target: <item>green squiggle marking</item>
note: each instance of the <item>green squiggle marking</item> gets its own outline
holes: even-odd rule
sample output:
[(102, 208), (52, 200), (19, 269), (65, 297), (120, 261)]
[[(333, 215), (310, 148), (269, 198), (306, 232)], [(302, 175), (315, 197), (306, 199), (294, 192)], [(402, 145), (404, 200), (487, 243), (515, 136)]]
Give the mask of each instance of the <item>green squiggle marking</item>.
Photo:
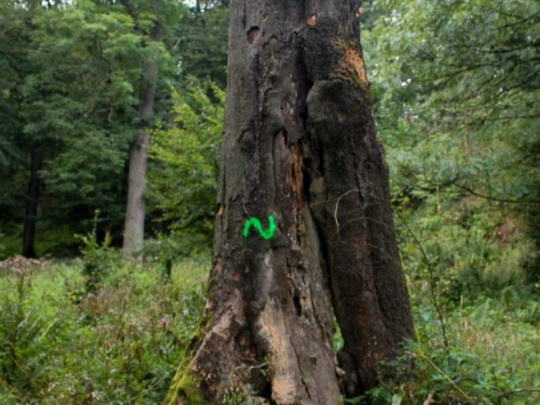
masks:
[(264, 230), (259, 219), (255, 217), (252, 217), (246, 220), (243, 230), (243, 235), (246, 239), (248, 237), (250, 229), (253, 226), (257, 230), (259, 234), (263, 239), (267, 240), (271, 239), (274, 235), (276, 229), (277, 229), (274, 218), (273, 216), (269, 215), (268, 218), (269, 226), (267, 230)]

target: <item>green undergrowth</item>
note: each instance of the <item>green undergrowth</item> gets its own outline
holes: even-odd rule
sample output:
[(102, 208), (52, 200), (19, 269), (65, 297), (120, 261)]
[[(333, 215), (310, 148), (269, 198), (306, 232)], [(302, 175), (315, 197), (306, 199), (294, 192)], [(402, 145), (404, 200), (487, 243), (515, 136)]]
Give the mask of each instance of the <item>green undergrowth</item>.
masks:
[(88, 290), (84, 260), (37, 262), (29, 263), (21, 259), (9, 262), (0, 269), (0, 404), (155, 404), (162, 401), (183, 354), (197, 327), (204, 302), (204, 283), (209, 266), (208, 258), (183, 259), (173, 265), (170, 279), (164, 278), (160, 263), (122, 264), (116, 252), (101, 253), (103, 270), (98, 281)]
[[(144, 264), (127, 264), (120, 260), (119, 253), (108, 245), (95, 243), (95, 234), (79, 238), (84, 246), (82, 260), (30, 261), (18, 257), (0, 263), (0, 404), (160, 404), (168, 393), (183, 391), (195, 404), (198, 399), (193, 391), (196, 381), (181, 372), (188, 360), (186, 350), (196, 335), (204, 302), (204, 284), (210, 264), (209, 254), (182, 260), (171, 246), (157, 243), (155, 251), (149, 249)], [(407, 344), (401, 358), (380, 366), (381, 385), (360, 398), (343, 399), (344, 404), (535, 404), (540, 402), (540, 354), (538, 284), (530, 266), (536, 256), (522, 219), (484, 201), (469, 197), (466, 203), (449, 193), (439, 198), (428, 196), (412, 211), (406, 197), (395, 195), (397, 232), (415, 320), (416, 340)], [(333, 342), (336, 352), (344, 345), (337, 333)], [(248, 387), (233, 387), (241, 393), (250, 392)], [(235, 396), (226, 403), (243, 403)]]
[[(538, 270), (535, 266), (537, 252), (528, 231), (528, 225), (523, 217), (499, 204), (472, 196), (465, 196), (451, 188), (435, 194), (423, 192), (418, 184), (414, 194), (400, 193), (394, 182), (394, 202), (397, 232), (404, 270), (407, 278), (415, 322), (416, 340), (405, 345), (404, 355), (389, 364), (381, 364), (381, 385), (360, 398), (345, 399), (343, 403), (408, 405), (417, 404), (540, 404), (540, 314)], [(339, 335), (334, 347), (342, 347)]]
[[(471, 306), (461, 306), (445, 313), (445, 328), (448, 345), (445, 345), (437, 314), (427, 306), (414, 307), (417, 336), (417, 340), (406, 345), (404, 353), (400, 358), (388, 364), (381, 364), (382, 384), (367, 395), (371, 404), (413, 404), (424, 403), (465, 404), (534, 404), (540, 402), (540, 362), (537, 303), (532, 296), (515, 296), (509, 302), (505, 299), (486, 299)], [(358, 399), (358, 403), (369, 403)]]
[(356, 403), (363, 403), (368, 397), (371, 404), (533, 404), (540, 403), (540, 333), (540, 306), (538, 295), (540, 288), (533, 264), (537, 253), (531, 240), (527, 235), (527, 227), (521, 217), (497, 204), (470, 196), (465, 199), (451, 190), (437, 195), (422, 195), (423, 202), (412, 211), (407, 198), (396, 198), (396, 219), (404, 270), (408, 280), (417, 336), (415, 342), (408, 342), (403, 357), (381, 367), (382, 384)]
[[(491, 404), (495, 405), (512, 404), (536, 404), (540, 402), (540, 339), (539, 328), (540, 322), (539, 305), (535, 297), (523, 291), (519, 294), (513, 289), (502, 290), (499, 299), (489, 298), (475, 301), (474, 305), (467, 305), (464, 299), (458, 307), (445, 310), (443, 319), (445, 327), (443, 334), (439, 317), (429, 300), (420, 299), (418, 290), (412, 294), (416, 334), (416, 340), (407, 342), (400, 357), (390, 362), (381, 363), (379, 368), (381, 384), (361, 397), (342, 399), (343, 404), (383, 405), (444, 404)], [(336, 350), (343, 346), (339, 330), (334, 337)]]

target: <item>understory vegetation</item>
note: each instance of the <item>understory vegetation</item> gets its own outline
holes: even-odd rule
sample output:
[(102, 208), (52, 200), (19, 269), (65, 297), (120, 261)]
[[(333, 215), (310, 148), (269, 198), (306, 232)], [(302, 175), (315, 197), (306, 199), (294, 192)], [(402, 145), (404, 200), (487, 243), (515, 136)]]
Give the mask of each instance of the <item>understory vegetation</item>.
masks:
[(396, 209), (396, 218), (403, 262), (410, 289), (416, 330), (416, 341), (408, 343), (404, 355), (393, 364), (380, 365), (384, 383), (368, 395), (372, 403), (379, 404), (455, 403), (460, 404), (534, 404), (540, 400), (540, 333), (540, 311), (538, 299), (540, 288), (538, 281), (530, 282), (532, 264), (535, 258), (531, 240), (524, 234), (525, 226), (502, 207), (477, 197), (469, 197), (464, 201), (451, 195), (439, 195), (425, 200), (421, 208), (412, 212)]
[[(59, 260), (29, 260), (16, 257), (0, 263), (0, 404), (156, 404), (162, 401), (177, 368), (196, 331), (205, 300), (205, 282), (210, 263), (208, 254), (176, 260), (171, 272), (167, 273), (167, 262), (157, 257), (148, 257), (143, 265), (122, 263), (119, 253), (110, 247), (91, 244), (92, 235), (87, 235), (85, 253), (81, 259)], [(382, 384), (364, 397), (344, 400), (344, 403), (400, 404), (435, 403), (478, 404), (534, 404), (540, 397), (540, 336), (538, 332), (540, 313), (534, 287), (525, 285), (519, 259), (528, 252), (526, 242), (517, 240), (501, 245), (497, 238), (490, 239), (482, 229), (461, 234), (459, 229), (442, 231), (437, 243), (418, 245), (423, 225), (412, 228), (413, 218), (399, 226), (404, 260), (414, 311), (417, 340), (408, 344), (402, 357), (390, 364), (380, 364)], [(484, 225), (494, 232), (501, 225), (492, 216)], [(336, 333), (335, 350), (343, 344)], [(433, 216), (431, 226), (437, 226), (439, 220)]]
[(163, 273), (163, 266), (158, 262), (150, 262), (144, 266), (122, 264), (118, 252), (99, 252), (99, 266), (89, 275), (88, 266), (94, 266), (92, 259), (61, 261), (29, 261), (18, 257), (0, 264), (0, 404), (157, 404), (163, 399), (184, 350), (190, 342), (196, 329), (204, 301), (203, 287), (209, 263), (206, 257), (185, 260), (175, 265), (169, 277)]

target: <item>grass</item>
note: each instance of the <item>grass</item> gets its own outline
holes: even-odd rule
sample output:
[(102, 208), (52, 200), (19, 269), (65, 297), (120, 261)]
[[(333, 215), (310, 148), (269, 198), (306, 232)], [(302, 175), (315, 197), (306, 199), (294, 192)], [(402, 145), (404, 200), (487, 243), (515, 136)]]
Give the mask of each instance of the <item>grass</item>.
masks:
[[(345, 404), (401, 405), (426, 404), (540, 404), (540, 344), (538, 303), (535, 297), (522, 291), (520, 295), (509, 289), (502, 291), (498, 299), (491, 298), (477, 299), (468, 306), (464, 299), (459, 307), (445, 308), (444, 318), (449, 345), (445, 345), (437, 315), (426, 294), (421, 294), (424, 287), (420, 284), (416, 290), (413, 284), (412, 289), (413, 310), (417, 335), (416, 341), (407, 343), (403, 356), (396, 360), (380, 366), (382, 384), (359, 398), (343, 399)], [(341, 347), (340, 336), (336, 334), (337, 347)]]
[(163, 279), (160, 266), (152, 263), (141, 265), (124, 265), (114, 260), (110, 262), (108, 272), (93, 293), (85, 292), (84, 264), (81, 260), (28, 263), (24, 261), (9, 264), (0, 270), (0, 404), (152, 404), (159, 403), (164, 396), (184, 351), (197, 327), (204, 300), (203, 287), (209, 265), (208, 258), (196, 258), (183, 261), (174, 266), (170, 281)]
[[(476, 209), (468, 208), (465, 216), (463, 205), (450, 203), (445, 210), (435, 211), (435, 203), (429, 200), (398, 223), (398, 232), (405, 271), (408, 277), (417, 335), (416, 341), (408, 344), (402, 358), (381, 368), (383, 384), (368, 394), (372, 404), (540, 404), (540, 342), (540, 311), (538, 299), (539, 283), (526, 283), (527, 270), (526, 263), (531, 263), (535, 253), (534, 246), (519, 226), (512, 227), (510, 231), (500, 231), (510, 221), (518, 221), (504, 212), (493, 210), (479, 201)], [(433, 291), (444, 322), (447, 336), (444, 338), (431, 293)]]
[[(163, 400), (171, 381), (196, 330), (205, 300), (204, 285), (210, 265), (209, 255), (175, 261), (170, 278), (164, 268), (167, 262), (158, 253), (157, 260), (140, 265), (123, 263), (114, 249), (94, 243), (94, 234), (82, 239), (85, 246), (83, 259), (38, 261), (19, 259), (0, 262), (0, 404), (156, 404)], [(517, 237), (504, 244), (490, 237), (498, 222), (481, 213), (478, 219), (487, 223), (466, 230), (441, 215), (431, 217), (425, 214), (412, 228), (422, 241), (426, 253), (423, 257), (403, 228), (399, 228), (404, 265), (409, 282), (417, 335), (416, 341), (408, 344), (402, 357), (388, 364), (381, 364), (381, 385), (360, 398), (346, 399), (343, 403), (358, 404), (533, 404), (540, 403), (540, 337), (538, 333), (540, 310), (537, 298), (538, 284), (524, 284), (523, 268), (519, 265), (531, 254), (530, 242)], [(439, 319), (429, 293), (433, 286), (446, 327), (447, 340), (442, 337)], [(432, 286), (426, 274), (426, 260), (430, 261), (434, 276)], [(334, 347), (343, 347), (337, 333)]]

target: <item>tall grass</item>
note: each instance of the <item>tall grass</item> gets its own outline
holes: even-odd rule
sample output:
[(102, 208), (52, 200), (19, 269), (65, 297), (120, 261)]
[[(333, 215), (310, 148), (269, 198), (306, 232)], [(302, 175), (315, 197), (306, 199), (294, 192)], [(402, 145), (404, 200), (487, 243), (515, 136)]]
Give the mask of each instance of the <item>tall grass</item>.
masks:
[(152, 264), (138, 265), (124, 265), (112, 260), (106, 275), (100, 280), (99, 287), (88, 291), (85, 282), (84, 263), (80, 260), (65, 262), (50, 262), (38, 267), (34, 264), (13, 266), (2, 270), (0, 278), (0, 404), (154, 404), (160, 402), (196, 328), (204, 302), (203, 285), (209, 265), (207, 258), (186, 260), (172, 268), (171, 280), (163, 280), (160, 267)]

